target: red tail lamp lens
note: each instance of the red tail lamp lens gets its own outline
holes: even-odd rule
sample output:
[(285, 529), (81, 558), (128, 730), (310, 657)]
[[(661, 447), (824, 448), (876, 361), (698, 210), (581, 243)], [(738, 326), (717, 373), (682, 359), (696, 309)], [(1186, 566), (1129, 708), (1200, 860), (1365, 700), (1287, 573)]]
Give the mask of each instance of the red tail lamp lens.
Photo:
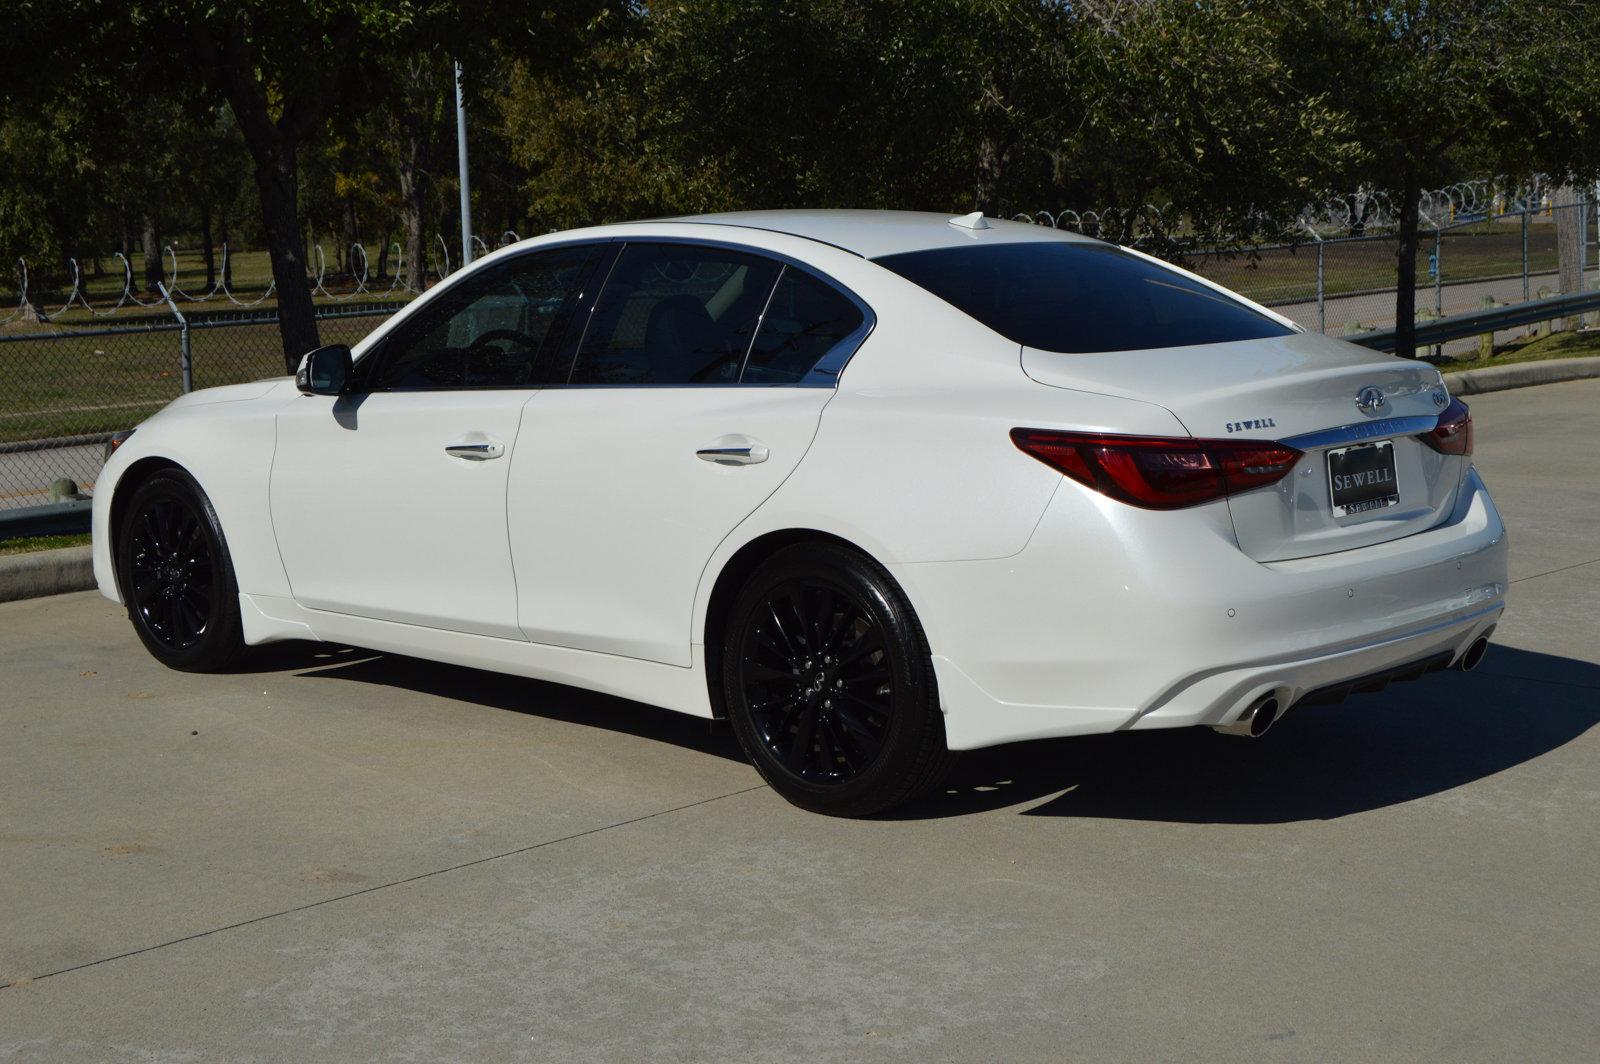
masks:
[(1276, 482), (1289, 472), (1303, 452), (1272, 442), (1106, 435), (1016, 428), (1010, 436), (1019, 449), (1068, 476), (1104, 494), (1130, 504), (1150, 509), (1174, 509), (1190, 506)]
[(1440, 416), (1435, 428), (1419, 437), (1428, 445), (1439, 453), (1453, 455), (1468, 455), (1472, 454), (1473, 432), (1469, 408), (1461, 400), (1452, 398), (1450, 404)]

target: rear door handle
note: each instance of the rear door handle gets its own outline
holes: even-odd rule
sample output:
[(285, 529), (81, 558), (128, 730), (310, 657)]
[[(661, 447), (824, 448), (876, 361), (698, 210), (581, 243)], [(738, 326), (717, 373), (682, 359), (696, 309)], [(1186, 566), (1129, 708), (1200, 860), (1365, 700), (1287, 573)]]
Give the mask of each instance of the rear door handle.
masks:
[(729, 446), (716, 446), (699, 449), (696, 453), (697, 457), (708, 462), (727, 465), (750, 465), (765, 462), (770, 454), (769, 450), (764, 444), (752, 443), (747, 445)]
[(502, 457), (505, 450), (503, 443), (491, 440), (471, 441), (464, 440), (446, 445), (445, 452), (453, 457), (471, 461), (485, 461)]

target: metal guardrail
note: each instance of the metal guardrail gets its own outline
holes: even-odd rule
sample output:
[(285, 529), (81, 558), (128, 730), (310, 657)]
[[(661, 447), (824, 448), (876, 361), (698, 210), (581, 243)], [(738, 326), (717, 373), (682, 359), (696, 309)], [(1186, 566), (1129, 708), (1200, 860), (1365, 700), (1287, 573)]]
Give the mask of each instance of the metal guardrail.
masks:
[[(1415, 344), (1421, 347), (1528, 325), (1600, 309), (1600, 291), (1563, 295), (1460, 314), (1428, 321), (1419, 321), (1415, 327)], [(1391, 351), (1395, 348), (1396, 330), (1387, 328), (1344, 337), (1350, 342), (1378, 350)]]

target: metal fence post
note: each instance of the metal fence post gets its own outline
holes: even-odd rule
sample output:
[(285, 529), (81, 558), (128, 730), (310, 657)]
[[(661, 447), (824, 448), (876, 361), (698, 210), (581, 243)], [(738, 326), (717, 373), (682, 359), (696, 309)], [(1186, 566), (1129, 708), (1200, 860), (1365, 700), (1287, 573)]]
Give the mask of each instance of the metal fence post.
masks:
[(1526, 301), (1530, 299), (1529, 254), (1529, 213), (1526, 205), (1523, 206), (1521, 217), (1523, 299)]
[(1325, 282), (1324, 243), (1318, 235), (1317, 250), (1316, 295), (1319, 333), (1326, 335), (1325, 306)]
[(182, 393), (193, 392), (192, 354), (189, 324), (173, 300), (171, 294), (163, 283), (158, 282), (158, 287), (180, 327), (180, 364)]
[[(1435, 243), (1433, 259), (1434, 289), (1434, 309), (1437, 317), (1442, 317), (1442, 229), (1436, 225), (1435, 232)], [(1433, 354), (1436, 358), (1442, 355), (1442, 345), (1435, 345)]]

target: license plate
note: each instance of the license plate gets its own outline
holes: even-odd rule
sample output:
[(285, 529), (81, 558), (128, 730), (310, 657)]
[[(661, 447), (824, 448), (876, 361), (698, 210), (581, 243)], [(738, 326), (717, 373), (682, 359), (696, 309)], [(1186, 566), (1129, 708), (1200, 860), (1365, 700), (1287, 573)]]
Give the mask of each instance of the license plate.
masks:
[(1327, 451), (1327, 463), (1333, 516), (1338, 517), (1352, 516), (1379, 510), (1398, 503), (1399, 497), (1392, 440)]

